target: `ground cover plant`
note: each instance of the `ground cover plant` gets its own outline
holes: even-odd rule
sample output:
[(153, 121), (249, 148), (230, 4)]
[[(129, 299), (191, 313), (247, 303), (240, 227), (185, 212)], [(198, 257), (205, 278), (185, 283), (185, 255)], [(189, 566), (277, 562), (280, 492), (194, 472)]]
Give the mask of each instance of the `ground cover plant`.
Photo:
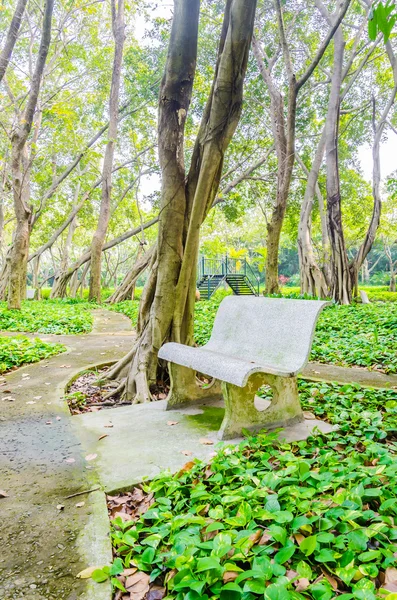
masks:
[(96, 306), (87, 302), (76, 302), (71, 300), (25, 301), (20, 311), (12, 310), (8, 310), (5, 302), (0, 302), (0, 330), (7, 331), (36, 332), (50, 334), (71, 334), (86, 333), (92, 330), (93, 317), (90, 311)]
[(306, 599), (327, 600), (336, 597), (344, 599), (371, 600), (380, 597), (395, 600), (397, 587), (397, 460), (397, 393), (392, 391), (300, 381), (299, 385), (303, 408), (332, 423), (335, 430), (326, 436), (320, 434), (305, 441), (289, 444), (277, 442), (275, 433), (251, 437), (238, 446), (222, 448), (209, 464), (190, 462), (177, 474), (162, 473), (151, 482), (135, 488), (131, 493), (108, 498), (112, 524), (112, 540), (115, 558), (112, 567), (96, 570), (92, 576), (99, 582), (111, 577), (119, 599), (163, 598), (179, 600), (249, 600), (257, 598), (272, 600)]
[(57, 343), (47, 343), (37, 338), (31, 339), (24, 336), (16, 336), (14, 337), (0, 337), (0, 373), (6, 372), (14, 368), (24, 364), (33, 363), (65, 351), (66, 349), (64, 345)]

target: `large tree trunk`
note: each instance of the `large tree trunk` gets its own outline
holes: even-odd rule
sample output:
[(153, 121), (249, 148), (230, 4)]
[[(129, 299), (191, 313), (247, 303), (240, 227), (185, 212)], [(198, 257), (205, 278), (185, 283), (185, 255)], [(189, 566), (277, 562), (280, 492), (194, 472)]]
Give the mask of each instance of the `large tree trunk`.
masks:
[(27, 0), (18, 0), (12, 20), (7, 34), (5, 44), (0, 54), (0, 84), (4, 76), (12, 55), (13, 49), (16, 42), (23, 16), (27, 2)]
[(197, 259), (200, 227), (216, 197), (222, 169), (224, 154), (237, 126), (241, 112), (243, 83), (245, 75), (255, 15), (256, 0), (228, 0), (226, 5), (217, 64), (210, 96), (206, 106), (194, 149), (189, 173), (186, 181), (183, 150), (185, 121), (190, 102), (196, 62), (200, 0), (175, 0), (173, 21), (166, 67), (161, 87), (159, 105), (159, 152), (162, 175), (162, 188), (157, 255), (153, 259), (149, 278), (142, 295), (137, 329), (138, 338), (130, 353), (115, 366), (109, 376), (116, 377), (126, 373), (127, 377), (121, 384), (127, 398), (135, 402), (142, 402), (151, 400), (149, 385), (157, 380), (157, 352), (167, 339), (191, 344), (192, 338)]
[(352, 296), (352, 289), (342, 223), (338, 154), (338, 141), (340, 106), (340, 95), (342, 75), (344, 48), (344, 42), (342, 28), (340, 27), (334, 37), (334, 58), (332, 79), (326, 124), (326, 156), (327, 178), (327, 206), (328, 228), (331, 250), (331, 295), (334, 300), (342, 304), (350, 304)]
[(54, 0), (46, 0), (40, 46), (26, 107), (12, 135), (12, 167), (14, 207), (17, 223), (14, 234), (14, 240), (10, 255), (10, 271), (8, 301), (8, 309), (21, 309), (21, 293), (25, 289), (32, 209), (29, 205), (30, 196), (29, 183), (29, 177), (30, 161), (27, 155), (27, 140), (32, 128), (33, 119), (37, 104), (45, 64), (51, 41), (51, 23), (54, 4)]
[(89, 295), (89, 300), (101, 301), (101, 279), (102, 249), (105, 241), (110, 215), (110, 208), (112, 181), (112, 171), (115, 145), (117, 136), (118, 109), (124, 41), (125, 37), (124, 10), (124, 0), (118, 0), (116, 8), (116, 0), (111, 0), (112, 14), (112, 26), (115, 43), (115, 48), (109, 106), (109, 136), (106, 148), (103, 167), (102, 195), (98, 222), (96, 231), (93, 237), (91, 248), (91, 271)]

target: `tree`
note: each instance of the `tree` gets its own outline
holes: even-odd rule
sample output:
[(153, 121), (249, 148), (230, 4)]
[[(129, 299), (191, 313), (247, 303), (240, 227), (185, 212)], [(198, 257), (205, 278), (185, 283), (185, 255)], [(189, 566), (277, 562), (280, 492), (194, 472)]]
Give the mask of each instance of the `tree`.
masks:
[(14, 233), (13, 246), (10, 255), (10, 272), (8, 298), (8, 308), (13, 309), (20, 309), (26, 283), (26, 278), (32, 210), (30, 203), (29, 174), (30, 166), (27, 154), (26, 144), (31, 131), (37, 103), (44, 69), (51, 41), (51, 26), (54, 0), (46, 0), (43, 19), (41, 42), (27, 102), (25, 109), (12, 134), (12, 170), (14, 207), (17, 224)]
[(112, 28), (115, 44), (112, 78), (109, 105), (109, 129), (102, 174), (102, 197), (97, 227), (91, 245), (91, 270), (89, 299), (100, 302), (101, 296), (101, 279), (102, 249), (105, 239), (110, 217), (113, 160), (117, 134), (119, 97), (124, 40), (125, 36), (124, 31), (125, 27), (124, 20), (124, 0), (119, 0), (116, 7), (116, 0), (111, 0), (112, 20)]
[(255, 16), (256, 0), (227, 0), (225, 8), (214, 79), (193, 150), (187, 175), (185, 170), (184, 149), (185, 125), (191, 99), (196, 66), (200, 0), (175, 0), (172, 26), (166, 65), (160, 91), (158, 129), (160, 162), (162, 174), (162, 184), (158, 240), (156, 251), (152, 259), (150, 275), (141, 298), (136, 341), (131, 351), (110, 371), (110, 377), (127, 376), (120, 386), (127, 398), (137, 402), (150, 401), (150, 385), (157, 379), (157, 352), (166, 339), (192, 344), (192, 333), (196, 268), (198, 253), (200, 228), (215, 199), (221, 177), (224, 155), (237, 126), (242, 108), (242, 93)]

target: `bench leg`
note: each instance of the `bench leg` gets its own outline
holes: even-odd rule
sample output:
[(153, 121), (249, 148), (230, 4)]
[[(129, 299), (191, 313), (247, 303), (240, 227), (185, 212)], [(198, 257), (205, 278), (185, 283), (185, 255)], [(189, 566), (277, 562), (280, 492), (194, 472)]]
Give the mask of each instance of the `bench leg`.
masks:
[[(289, 425), (303, 420), (302, 410), (300, 405), (296, 378), (285, 378), (260, 373), (250, 376), (247, 385), (243, 388), (230, 384), (222, 382), (222, 390), (225, 402), (225, 415), (218, 435), (219, 439), (230, 439), (241, 436), (243, 428), (255, 433), (263, 428), (272, 429)], [(255, 395), (258, 389), (265, 384), (269, 385), (273, 392), (273, 398), (269, 407), (263, 411), (258, 411), (254, 405)]]
[(170, 378), (170, 392), (167, 399), (167, 405), (166, 410), (170, 410), (176, 408), (193, 404), (203, 400), (218, 400), (222, 399), (222, 394), (220, 382), (216, 380), (208, 387), (204, 388), (200, 387), (196, 382), (196, 374), (194, 370), (171, 363), (168, 363)]

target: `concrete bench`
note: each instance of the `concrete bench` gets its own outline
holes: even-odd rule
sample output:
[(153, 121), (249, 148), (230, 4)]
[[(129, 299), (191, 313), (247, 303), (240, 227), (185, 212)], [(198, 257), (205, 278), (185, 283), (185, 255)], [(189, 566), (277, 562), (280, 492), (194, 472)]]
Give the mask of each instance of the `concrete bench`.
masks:
[[(228, 296), (222, 302), (218, 310), (209, 342), (202, 347), (197, 348), (175, 343), (167, 343), (159, 350), (159, 358), (168, 360), (171, 386), (166, 409), (189, 405), (200, 400), (225, 397), (225, 415), (219, 434), (220, 439), (229, 439), (241, 435), (243, 428), (254, 432), (264, 428), (270, 429), (291, 424), (303, 420), (297, 387), (297, 375), (307, 363), (311, 348), (316, 323), (321, 310), (330, 303), (320, 301)], [(270, 386), (273, 394), (270, 406), (261, 412), (254, 405), (257, 389), (264, 385)], [(199, 387), (192, 375), (198, 372), (215, 379), (212, 386)]]

